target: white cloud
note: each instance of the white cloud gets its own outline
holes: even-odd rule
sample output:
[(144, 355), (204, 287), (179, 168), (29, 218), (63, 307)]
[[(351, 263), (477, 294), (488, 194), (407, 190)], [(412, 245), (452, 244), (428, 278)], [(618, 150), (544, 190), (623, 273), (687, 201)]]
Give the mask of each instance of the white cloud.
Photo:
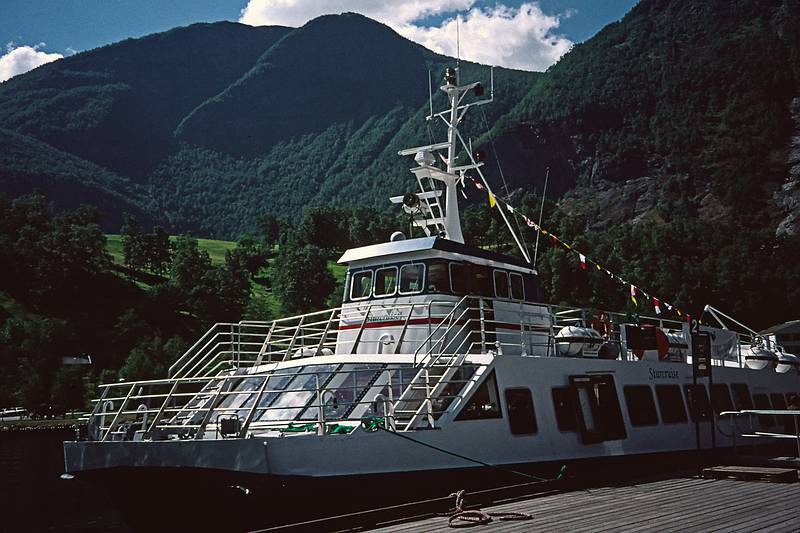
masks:
[(62, 58), (63, 56), (57, 53), (47, 53), (40, 50), (45, 47), (45, 43), (40, 43), (34, 46), (16, 46), (13, 42), (6, 45), (7, 54), (0, 56), (0, 82), (3, 82), (15, 76), (29, 71), (43, 64), (51, 62)]
[[(570, 17), (575, 10), (569, 10), (561, 15), (546, 15), (536, 2), (527, 2), (516, 8), (497, 3), (493, 8), (475, 8), (476, 0), (319, 0), (312, 2), (301, 0), (250, 0), (241, 13), (240, 22), (252, 25), (284, 25), (297, 27), (320, 15), (350, 11), (358, 12), (388, 25), (404, 36), (434, 51), (452, 56), (456, 56), (456, 16), (460, 17), (460, 49), (462, 59), (514, 68), (530, 70), (544, 70), (569, 50), (573, 43), (565, 37), (553, 32), (559, 27), (560, 17)], [(424, 17), (437, 16), (446, 18), (438, 25), (426, 26), (419, 23)]]

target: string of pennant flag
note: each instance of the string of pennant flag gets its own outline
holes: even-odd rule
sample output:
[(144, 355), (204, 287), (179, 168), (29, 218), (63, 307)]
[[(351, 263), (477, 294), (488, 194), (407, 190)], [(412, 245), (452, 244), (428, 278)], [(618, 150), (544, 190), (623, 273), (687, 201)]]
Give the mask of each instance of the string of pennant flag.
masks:
[(589, 265), (593, 266), (595, 270), (603, 272), (622, 285), (629, 287), (631, 301), (636, 307), (640, 307), (640, 299), (651, 301), (656, 315), (662, 314), (664, 309), (673, 313), (690, 323), (692, 319), (690, 314), (682, 311), (677, 307), (664, 300), (646, 292), (639, 287), (611, 271), (596, 261), (588, 257), (568, 243), (560, 239), (553, 233), (548, 231), (532, 220), (523, 213), (504, 201), (498, 198), (479, 181), (472, 177), (467, 177), (477, 189), (487, 194), (490, 208), (505, 209), (512, 214), (521, 218), (527, 226), (538, 232), (543, 236), (551, 240), (553, 247), (559, 246), (577, 256), (580, 262), (580, 268), (585, 271), (589, 269)]

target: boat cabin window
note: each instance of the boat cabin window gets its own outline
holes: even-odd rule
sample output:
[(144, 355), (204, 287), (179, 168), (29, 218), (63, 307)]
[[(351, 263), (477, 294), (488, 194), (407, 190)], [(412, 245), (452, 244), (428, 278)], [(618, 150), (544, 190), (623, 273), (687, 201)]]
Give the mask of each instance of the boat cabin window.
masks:
[(530, 389), (526, 388), (505, 389), (506, 403), (511, 433), (515, 435), (520, 435), (535, 434), (538, 430), (532, 397)]
[(354, 273), (352, 277), (351, 283), (350, 298), (353, 300), (365, 299), (370, 297), (372, 288), (372, 278), (373, 274), (371, 270), (365, 270)]
[(445, 261), (435, 261), (428, 264), (428, 269), (427, 289), (429, 292), (442, 293), (449, 293), (451, 289), (450, 286), (449, 263)]
[(571, 387), (575, 395), (579, 427), (583, 444), (589, 444), (612, 440), (617, 440), (626, 438), (625, 424), (622, 415), (613, 375), (579, 375), (569, 377)]
[(790, 392), (786, 394), (787, 409), (796, 410), (800, 409), (800, 394)]
[(575, 396), (572, 390), (568, 387), (556, 387), (552, 389), (552, 396), (558, 429), (563, 432), (574, 431), (578, 431), (578, 425), (576, 415), (576, 409)]
[(493, 297), (523, 301), (536, 301), (540, 300), (538, 283), (534, 275), (507, 271), (467, 262), (462, 263), (443, 260), (432, 260), (423, 262), (402, 264), (348, 272), (348, 286), (346, 290), (347, 300), (363, 300), (373, 297), (388, 297), (396, 294), (407, 295), (425, 293), (436, 293)]
[(731, 384), (731, 391), (732, 389), (734, 403), (736, 410), (740, 410), (753, 409), (753, 404), (747, 384)]
[(420, 263), (415, 264), (409, 264), (403, 265), (400, 269), (400, 284), (399, 291), (401, 295), (416, 294), (422, 292), (424, 285), (425, 264)]
[(630, 421), (633, 426), (646, 426), (658, 424), (658, 418), (651, 388), (645, 385), (633, 385), (631, 386), (625, 386), (623, 390), (628, 410)]
[(787, 404), (785, 399), (783, 395), (779, 393), (770, 394), (770, 398), (774, 409), (779, 410), (783, 410), (787, 409)]
[(685, 405), (680, 389), (679, 385), (656, 385), (656, 394), (662, 421), (666, 424), (685, 423), (688, 421)]
[(518, 273), (509, 273), (510, 284), (511, 294), (511, 298), (515, 300), (524, 300), (525, 298), (523, 276)]
[(468, 291), (468, 287), (466, 269), (465, 264), (451, 263), (450, 266), (450, 277), (451, 293), (458, 295), (465, 295)]
[(504, 271), (498, 270), (494, 270), (494, 288), (495, 296), (499, 298), (509, 298), (509, 288), (508, 273)]
[[(773, 409), (769, 399), (769, 397), (765, 394), (753, 394), (753, 402), (756, 409), (766, 410)], [(770, 415), (758, 415), (758, 419), (760, 424), (765, 427), (771, 427), (775, 426), (775, 418)]]
[(375, 270), (375, 277), (374, 296), (378, 297), (387, 296), (391, 296), (395, 294), (397, 290), (397, 267), (388, 267)]
[(486, 419), (503, 418), (500, 409), (499, 396), (494, 372), (493, 370), (483, 382), (475, 391), (454, 420), (467, 420)]
[(711, 389), (712, 403), (715, 414), (718, 414), (725, 411), (733, 411), (733, 404), (729, 390), (728, 385), (718, 383), (711, 385)]
[(711, 407), (707, 391), (705, 385), (685, 385), (684, 389), (692, 421), (703, 421), (711, 419)]

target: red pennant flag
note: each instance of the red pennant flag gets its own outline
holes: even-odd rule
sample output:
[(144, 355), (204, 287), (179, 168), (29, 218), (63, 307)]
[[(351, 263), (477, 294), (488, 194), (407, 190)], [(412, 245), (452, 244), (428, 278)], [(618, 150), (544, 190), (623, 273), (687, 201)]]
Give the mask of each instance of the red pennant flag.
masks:
[(580, 259), (581, 263), (581, 268), (582, 270), (586, 270), (587, 266), (586, 262), (586, 258), (583, 254), (579, 254)]
[(686, 313), (686, 318), (687, 322), (691, 324), (692, 318), (691, 320), (691, 315), (688, 313)]
[(552, 245), (555, 249), (557, 247), (558, 241), (557, 237), (553, 234), (551, 234), (551, 237)]
[(660, 303), (659, 299), (654, 297), (653, 300), (655, 310), (656, 314), (661, 314)]

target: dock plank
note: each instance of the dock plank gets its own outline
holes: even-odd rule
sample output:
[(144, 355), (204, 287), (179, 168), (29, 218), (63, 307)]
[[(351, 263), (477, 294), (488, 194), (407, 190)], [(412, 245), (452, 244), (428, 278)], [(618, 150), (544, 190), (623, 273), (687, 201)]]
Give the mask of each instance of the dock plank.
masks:
[[(532, 515), (532, 520), (504, 522), (497, 520), (478, 528), (489, 533), (509, 533), (523, 531), (603, 532), (620, 531), (632, 532), (654, 530), (732, 533), (736, 531), (795, 532), (800, 530), (800, 506), (788, 504), (800, 496), (797, 485), (763, 483), (723, 479), (719, 480), (678, 477), (675, 478), (580, 490), (564, 493), (535, 495), (482, 507), (484, 512), (524, 512)], [(376, 530), (409, 533), (451, 531), (446, 517), (435, 517), (402, 524), (396, 524)], [(469, 493), (464, 501), (470, 504)]]

